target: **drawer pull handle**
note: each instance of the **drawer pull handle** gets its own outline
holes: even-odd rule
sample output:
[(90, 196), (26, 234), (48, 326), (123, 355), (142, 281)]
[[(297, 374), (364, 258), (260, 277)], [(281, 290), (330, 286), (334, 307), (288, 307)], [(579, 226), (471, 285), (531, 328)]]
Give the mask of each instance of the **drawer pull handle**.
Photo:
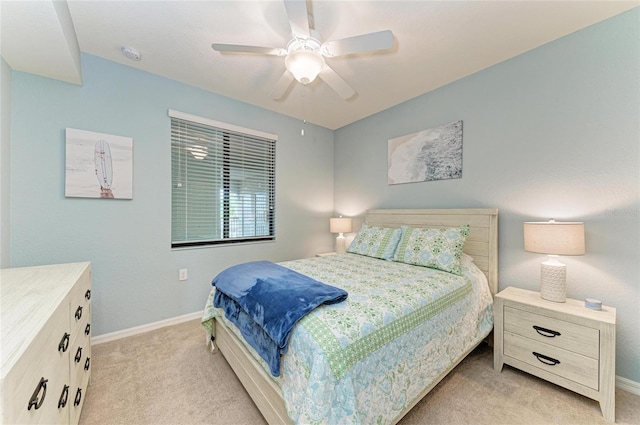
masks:
[[(30, 409), (34, 406), (36, 410), (40, 408), (46, 396), (47, 384), (48, 380), (42, 377), (33, 394), (32, 395), (30, 400), (28, 404), (28, 410), (32, 410)], [(42, 390), (42, 396), (38, 400), (38, 395), (39, 395)]]
[(75, 357), (75, 362), (78, 363), (81, 361), (82, 355), (82, 347), (78, 347)]
[(75, 318), (78, 320), (80, 320), (82, 316), (82, 306), (78, 306), (78, 307), (75, 313)]
[(88, 336), (90, 333), (91, 325), (88, 323), (85, 328), (84, 334)]
[(540, 326), (533, 325), (533, 327), (536, 331), (536, 332), (542, 336), (550, 338), (556, 337), (561, 335), (561, 333), (556, 331), (540, 327)]
[(69, 340), (70, 334), (65, 332), (63, 337), (60, 342), (58, 348), (59, 351), (63, 352), (63, 353), (67, 351), (69, 344)]
[(86, 371), (90, 370), (89, 369), (90, 365), (90, 359), (88, 356), (85, 362), (84, 369)]
[(78, 387), (74, 401), (74, 406), (78, 406), (80, 404), (82, 397), (82, 389)]
[(561, 363), (559, 360), (546, 356), (536, 352), (531, 353), (542, 363), (552, 366), (553, 366), (557, 365)]
[(64, 408), (66, 405), (68, 400), (69, 386), (65, 384), (58, 403), (58, 408)]
[(91, 299), (91, 291), (92, 290), (88, 289), (85, 294), (85, 298), (87, 301)]

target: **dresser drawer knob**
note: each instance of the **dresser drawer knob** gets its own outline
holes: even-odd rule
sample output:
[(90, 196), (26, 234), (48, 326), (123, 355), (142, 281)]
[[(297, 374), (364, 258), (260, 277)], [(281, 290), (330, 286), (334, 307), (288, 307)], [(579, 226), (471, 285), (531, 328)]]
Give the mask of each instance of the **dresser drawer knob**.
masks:
[(74, 358), (76, 363), (79, 363), (81, 361), (82, 355), (82, 347), (78, 347), (76, 354)]
[(78, 406), (80, 404), (82, 397), (82, 389), (80, 388), (78, 388), (75, 397), (74, 402), (74, 406)]
[(75, 318), (78, 320), (80, 320), (82, 316), (82, 310), (83, 310), (82, 306), (78, 306), (78, 307), (75, 313)]
[(553, 338), (561, 335), (561, 333), (556, 331), (540, 327), (540, 326), (533, 325), (533, 327), (536, 331), (536, 332), (542, 336), (550, 338)]
[(543, 363), (547, 365), (553, 366), (557, 365), (561, 363), (559, 360), (546, 356), (536, 352), (531, 353), (542, 363)]
[(91, 291), (92, 290), (88, 289), (85, 294), (85, 298), (87, 301), (91, 299)]
[(58, 403), (58, 409), (63, 408), (65, 407), (67, 403), (69, 390), (69, 386), (65, 384)]
[(88, 323), (85, 328), (84, 334), (88, 336), (90, 333), (91, 326), (90, 323)]
[(84, 369), (86, 371), (90, 370), (89, 369), (90, 365), (90, 359), (88, 356), (85, 362)]
[[(36, 410), (40, 408), (46, 396), (47, 384), (48, 380), (42, 377), (33, 394), (32, 395), (30, 400), (28, 404), (28, 410), (30, 410), (33, 406)], [(42, 390), (42, 394), (40, 398), (38, 396)]]
[(66, 352), (68, 348), (69, 344), (69, 340), (70, 334), (65, 332), (63, 337), (60, 342), (58, 348), (58, 350), (62, 352)]

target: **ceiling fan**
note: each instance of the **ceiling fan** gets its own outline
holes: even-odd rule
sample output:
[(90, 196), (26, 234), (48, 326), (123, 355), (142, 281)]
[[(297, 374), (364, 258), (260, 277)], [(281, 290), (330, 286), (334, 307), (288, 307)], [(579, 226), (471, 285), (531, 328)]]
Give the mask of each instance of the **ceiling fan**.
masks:
[(217, 51), (231, 53), (248, 53), (284, 56), (286, 69), (284, 73), (276, 84), (272, 94), (273, 98), (277, 100), (283, 98), (294, 79), (304, 85), (311, 83), (317, 76), (328, 85), (341, 97), (346, 100), (354, 96), (356, 91), (347, 83), (326, 63), (325, 58), (389, 49), (393, 47), (394, 37), (390, 29), (341, 39), (327, 42), (323, 42), (320, 36), (312, 27), (305, 0), (283, 0), (289, 20), (293, 37), (284, 48), (254, 46), (230, 44), (213, 43), (212, 48)]

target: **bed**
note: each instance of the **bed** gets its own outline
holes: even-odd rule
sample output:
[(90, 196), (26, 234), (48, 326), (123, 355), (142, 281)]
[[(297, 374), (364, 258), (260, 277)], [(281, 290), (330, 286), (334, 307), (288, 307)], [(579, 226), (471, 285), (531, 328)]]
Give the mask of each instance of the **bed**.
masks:
[[(205, 306), (203, 323), (213, 350), (222, 353), (269, 424), (312, 423), (396, 423), (489, 334), (493, 327), (492, 298), (497, 293), (497, 235), (498, 209), (404, 209), (400, 210), (368, 210), (363, 223), (371, 227), (449, 228), (469, 225), (460, 263), (460, 275), (409, 264), (350, 253), (283, 262), (281, 265), (332, 285), (341, 286), (350, 293), (345, 303), (319, 307), (299, 322), (292, 332), (287, 354), (282, 356), (282, 374), (277, 377), (272, 376), (267, 365), (242, 338), (239, 331), (212, 305), (213, 289)], [(368, 311), (362, 313), (367, 320), (359, 321), (359, 315), (344, 309), (356, 304)]]

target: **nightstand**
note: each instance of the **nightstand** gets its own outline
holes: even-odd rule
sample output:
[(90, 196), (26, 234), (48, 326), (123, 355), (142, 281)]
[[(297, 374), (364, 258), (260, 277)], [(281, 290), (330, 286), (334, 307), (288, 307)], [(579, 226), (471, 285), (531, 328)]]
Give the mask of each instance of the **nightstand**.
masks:
[(316, 257), (325, 257), (334, 255), (338, 255), (337, 254), (336, 252), (328, 252), (326, 253), (322, 253), (316, 254)]
[(500, 372), (505, 363), (553, 383), (598, 401), (605, 419), (615, 422), (615, 344), (616, 309), (604, 305), (601, 311), (586, 308), (583, 301), (568, 299), (564, 304), (543, 300), (538, 292), (509, 287), (496, 295), (494, 302), (494, 369)]

